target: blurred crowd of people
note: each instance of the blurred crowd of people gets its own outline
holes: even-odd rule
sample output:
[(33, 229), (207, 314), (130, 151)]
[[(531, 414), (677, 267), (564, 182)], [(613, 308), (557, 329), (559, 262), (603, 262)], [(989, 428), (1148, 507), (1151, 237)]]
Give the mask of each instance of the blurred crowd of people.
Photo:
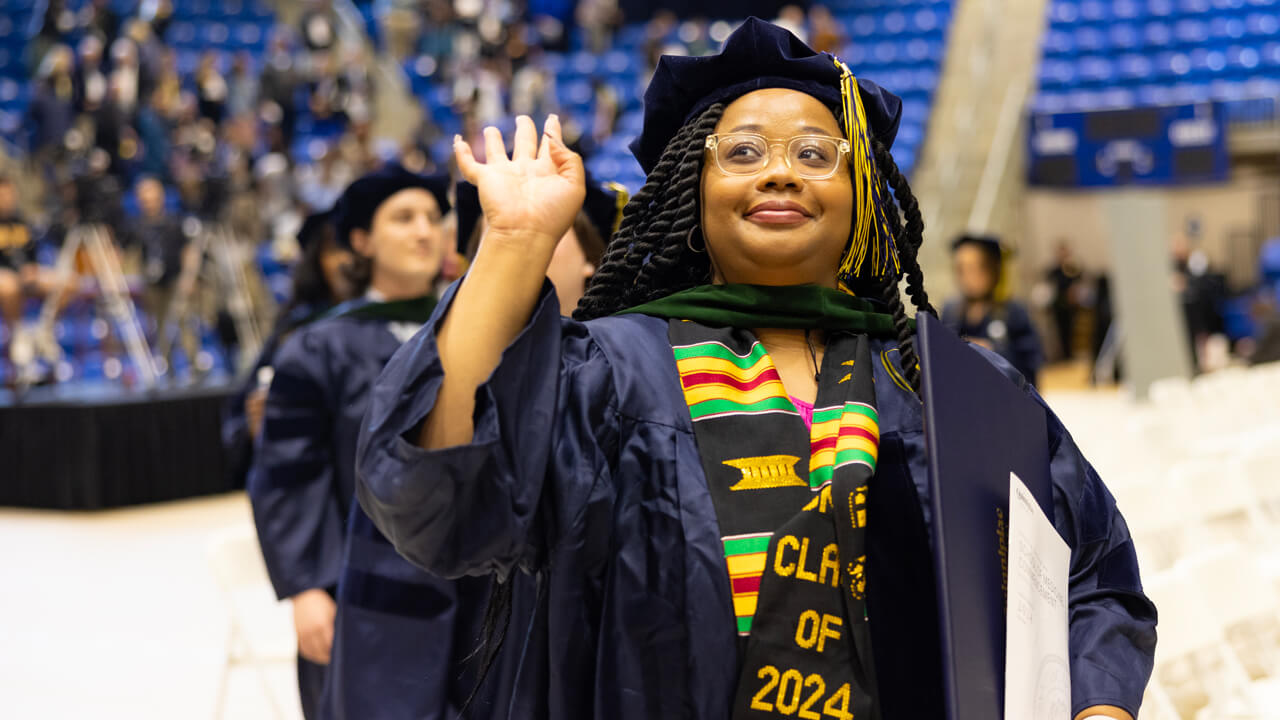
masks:
[[(448, 153), (439, 149), (459, 131), (483, 158), (482, 128), (524, 113), (539, 119), (554, 111), (566, 118), (565, 138), (586, 155), (626, 132), (618, 124), (634, 88), (647, 80), (660, 55), (710, 53), (731, 30), (731, 24), (658, 12), (644, 24), (627, 26), (617, 0), (513, 3), (493, 0), (381, 0), (366, 9), (377, 20), (369, 35), (380, 47), (440, 91), (426, 97), (422, 125), (405, 144), (373, 136), (376, 65), (365, 39), (329, 0), (306, 0), (294, 24), (254, 16), (265, 31), (255, 50), (213, 45), (185, 37), (204, 21), (183, 16), (169, 0), (141, 0), (131, 13), (117, 13), (118, 3), (94, 0), (74, 11), (65, 0), (50, 0), (34, 19), (25, 57), (33, 86), (24, 127), (28, 167), (45, 191), (14, 202), (13, 215), (26, 231), (5, 236), (9, 245), (0, 286), (9, 340), (28, 345), (21, 321), (24, 304), (57, 290), (51, 266), (68, 231), (88, 223), (104, 227), (122, 250), (124, 273), (143, 282), (137, 297), (156, 332), (176, 302), (190, 305), (191, 281), (180, 282), (184, 269), (200, 259), (190, 246), (198, 231), (187, 218), (228, 226), (250, 260), (263, 243), (272, 243), (272, 255), (287, 262), (298, 252), (292, 240), (304, 216), (329, 207), (354, 179), (393, 160), (418, 173), (448, 171)], [(626, 82), (605, 82), (605, 73), (591, 79), (591, 98), (567, 108), (556, 91), (557, 69), (546, 56), (579, 48), (604, 57), (626, 32), (629, 49), (641, 48), (645, 67), (617, 67)], [(836, 50), (845, 41), (841, 26), (824, 7), (786, 6), (776, 20), (822, 49)], [(198, 346), (198, 329), (185, 317), (176, 317), (182, 347), (190, 353)], [(239, 4), (212, 10), (229, 22), (245, 9)]]
[[(271, 236), (273, 221), (280, 218), (277, 195), (283, 192), (306, 199), (326, 195), (321, 185), (343, 186), (350, 178), (329, 179), (328, 173), (291, 168), (291, 145), (303, 117), (311, 127), (322, 125), (335, 140), (333, 152), (343, 154), (353, 176), (370, 166), (368, 128), (373, 88), (360, 44), (340, 42), (335, 14), (327, 2), (311, 3), (296, 27), (274, 24), (262, 52), (205, 50), (196, 56), (194, 67), (184, 67), (182, 52), (163, 41), (175, 15), (167, 0), (141, 2), (133, 16), (117, 17), (106, 2), (98, 0), (78, 15), (68, 11), (61, 0), (51, 0), (28, 52), (34, 78), (27, 145), (45, 179), (55, 187), (94, 172), (93, 153), (103, 151), (108, 161), (105, 173), (122, 189), (134, 188), (142, 178), (156, 178), (175, 196), (182, 211), (205, 214), (231, 207), (242, 234), (255, 239)], [(216, 177), (226, 186), (220, 197), (209, 197), (205, 180)], [(296, 181), (282, 187), (274, 176), (296, 169)], [(288, 193), (288, 185), (300, 185), (297, 193)]]

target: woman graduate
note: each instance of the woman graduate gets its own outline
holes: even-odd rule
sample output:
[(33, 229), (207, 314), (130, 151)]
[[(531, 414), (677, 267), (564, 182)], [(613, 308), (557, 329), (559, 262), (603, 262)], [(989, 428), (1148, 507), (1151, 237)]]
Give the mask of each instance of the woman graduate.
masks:
[[(506, 707), (512, 691), (498, 678), (511, 676), (515, 668), (510, 654), (489, 661), (497, 666), (481, 692), (477, 673), (486, 657), (478, 643), (491, 590), (488, 578), (460, 578), (454, 587), (455, 607), (441, 602), (449, 594), (440, 587), (451, 582), (437, 579), (401, 557), (356, 504), (351, 510), (346, 552), (339, 584), (335, 636), (321, 717), (356, 720), (430, 720), (455, 717), (468, 702), (475, 717), (487, 717), (495, 707)], [(562, 300), (576, 304), (599, 259), (618, 213), (614, 194), (598, 186), (588, 191), (594, 213), (579, 212), (578, 221), (561, 239), (546, 271)], [(535, 588), (528, 578), (521, 577), (509, 590), (514, 600), (508, 624), (518, 634), (528, 629), (533, 616)], [(461, 184), (455, 194), (459, 236), (471, 236), (480, 219), (478, 201)]]
[[(335, 308), (329, 315), (291, 334), (279, 352), (266, 404), (260, 442), (248, 483), (255, 522), (270, 578), (279, 598), (292, 598), (299, 649), (299, 681), (305, 717), (317, 717), (334, 635), (335, 602), (353, 498), (355, 442), (371, 384), (396, 349), (422, 325), (436, 303), (432, 294), (446, 244), (443, 218), (448, 209), (448, 178), (419, 176), (394, 165), (356, 180), (345, 192), (336, 208), (336, 236), (356, 254), (349, 275), (360, 298)], [(437, 581), (414, 599), (435, 602), (442, 612), (452, 611), (453, 582)]]
[[(929, 553), (927, 480), (914, 335), (896, 288), (901, 273), (916, 308), (930, 311), (916, 257), (923, 231), (919, 208), (889, 152), (902, 106), (897, 98), (773, 25), (752, 18), (731, 35), (717, 57), (664, 57), (646, 94), (644, 130), (632, 147), (647, 175), (574, 316), (563, 321), (542, 270), (583, 199), (583, 168), (550, 119), (540, 142), (530, 119), (520, 118), (510, 160), (495, 129), (486, 129), (486, 164), (457, 144), (459, 167), (479, 189), (489, 230), (468, 275), (445, 297), (428, 327), (396, 354), (375, 386), (358, 449), (358, 498), (366, 511), (406, 557), (440, 575), (537, 573), (540, 595), (535, 626), (522, 638), (512, 718), (943, 718), (937, 615)], [(1112, 499), (1058, 420), (1049, 418), (1057, 528), (1071, 548), (1070, 630), (1073, 713), (1123, 718), (1136, 714), (1152, 666), (1155, 613), (1140, 587), (1132, 543)], [(988, 356), (1032, 397), (1037, 395), (1005, 362)]]
[(280, 312), (275, 325), (250, 373), (245, 378), (238, 392), (229, 399), (224, 411), (222, 430), (223, 442), (237, 486), (243, 486), (252, 463), (254, 443), (260, 429), (267, 388), (262, 387), (262, 368), (272, 368), (275, 356), (284, 339), (295, 330), (317, 319), (335, 306), (351, 298), (350, 284), (344, 270), (352, 259), (351, 250), (338, 242), (333, 225), (333, 213), (331, 209), (310, 215), (304, 221), (297, 234), (301, 255), (291, 274), (292, 287), (290, 297)]
[(963, 337), (1000, 355), (1030, 383), (1035, 384), (1044, 359), (1042, 344), (1025, 307), (1017, 301), (999, 299), (996, 294), (1003, 274), (1003, 258), (999, 238), (965, 234), (952, 243), (953, 270), (961, 296), (945, 304), (941, 317), (944, 324)]

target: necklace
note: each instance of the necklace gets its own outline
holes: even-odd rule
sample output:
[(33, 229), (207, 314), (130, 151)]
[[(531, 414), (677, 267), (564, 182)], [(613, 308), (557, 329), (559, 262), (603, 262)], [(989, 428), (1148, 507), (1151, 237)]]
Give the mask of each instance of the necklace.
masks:
[(804, 334), (805, 336), (806, 344), (808, 348), (814, 372), (814, 378), (815, 382), (820, 382), (820, 372), (818, 362), (816, 356), (816, 351), (810, 334), (810, 330), (806, 329)]

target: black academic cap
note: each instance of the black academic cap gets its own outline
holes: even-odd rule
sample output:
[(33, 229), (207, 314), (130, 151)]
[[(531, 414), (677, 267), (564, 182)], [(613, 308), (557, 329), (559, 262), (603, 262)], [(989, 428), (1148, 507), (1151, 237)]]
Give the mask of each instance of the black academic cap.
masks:
[(587, 190), (583, 209), (606, 245), (611, 237), (621, 218), (622, 210), (629, 198), (629, 194), (625, 187), (617, 183), (600, 183), (587, 176)]
[[(644, 97), (644, 120), (642, 132), (631, 144), (630, 148), (646, 174), (652, 171), (669, 141), (690, 120), (715, 103), (728, 102), (752, 91), (770, 88), (786, 88), (806, 93), (825, 103), (839, 119), (843, 117), (841, 86), (842, 71), (833, 55), (815, 52), (789, 31), (752, 16), (727, 38), (718, 55), (700, 57), (662, 56)], [(858, 87), (871, 135), (888, 147), (892, 145), (900, 122), (902, 104), (900, 99), (873, 82), (859, 77)]]
[(451, 207), (448, 197), (448, 190), (451, 184), (447, 175), (421, 175), (408, 171), (398, 164), (391, 163), (354, 181), (342, 194), (335, 206), (335, 223), (340, 244), (350, 246), (350, 232), (355, 229), (369, 229), (376, 210), (387, 198), (405, 189), (420, 188), (429, 192), (435, 197), (442, 213), (447, 213)]
[(297, 233), (296, 237), (300, 250), (304, 252), (314, 243), (319, 242), (324, 238), (326, 232), (332, 232), (335, 212), (334, 207), (326, 210), (308, 215), (303, 221)]
[(457, 231), (457, 249), (459, 253), (466, 255), (471, 236), (483, 215), (478, 193), (478, 187), (468, 182), (462, 181), (455, 184), (455, 212)]
[(961, 235), (954, 240), (951, 245), (952, 253), (964, 245), (973, 245), (984, 251), (998, 263), (1002, 260), (1002, 245), (1000, 240), (997, 236), (984, 234), (967, 233)]

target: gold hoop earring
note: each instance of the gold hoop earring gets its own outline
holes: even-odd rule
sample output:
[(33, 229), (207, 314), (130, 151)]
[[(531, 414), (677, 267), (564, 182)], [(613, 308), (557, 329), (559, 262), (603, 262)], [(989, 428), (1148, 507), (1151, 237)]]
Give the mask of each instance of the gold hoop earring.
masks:
[(695, 231), (698, 229), (696, 225), (691, 227), (686, 237), (686, 245), (692, 253), (703, 254), (707, 252), (705, 244), (705, 241), (702, 249), (698, 249), (693, 246), (692, 239)]

